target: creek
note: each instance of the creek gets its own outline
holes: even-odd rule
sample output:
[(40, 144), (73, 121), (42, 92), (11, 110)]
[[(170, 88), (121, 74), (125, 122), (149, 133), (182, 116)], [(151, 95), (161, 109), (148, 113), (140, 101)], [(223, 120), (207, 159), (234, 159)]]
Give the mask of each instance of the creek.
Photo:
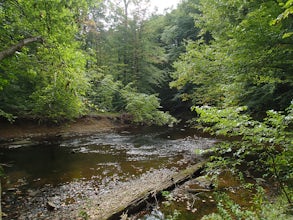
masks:
[[(60, 219), (70, 219), (73, 214), (83, 217), (88, 214), (83, 210), (89, 210), (90, 200), (95, 200), (95, 196), (99, 195), (140, 177), (149, 178), (158, 178), (151, 174), (166, 175), (184, 168), (190, 163), (195, 163), (201, 159), (193, 154), (197, 150), (204, 150), (210, 148), (218, 140), (198, 134), (195, 130), (183, 128), (133, 128), (127, 130), (103, 133), (86, 136), (61, 137), (52, 139), (24, 140), (16, 142), (4, 143), (0, 146), (0, 161), (5, 165), (5, 175), (2, 179), (2, 207), (4, 214), (4, 219)], [(210, 213), (216, 205), (209, 193), (204, 205), (200, 208), (200, 216)], [(162, 212), (153, 212), (138, 217), (142, 219), (165, 219)], [(195, 209), (191, 209), (188, 213), (184, 213), (180, 219), (190, 219), (194, 214)], [(49, 211), (47, 200), (54, 204), (52, 208), (57, 210)], [(166, 216), (170, 210), (167, 206), (162, 209)], [(181, 207), (179, 202), (176, 207)]]

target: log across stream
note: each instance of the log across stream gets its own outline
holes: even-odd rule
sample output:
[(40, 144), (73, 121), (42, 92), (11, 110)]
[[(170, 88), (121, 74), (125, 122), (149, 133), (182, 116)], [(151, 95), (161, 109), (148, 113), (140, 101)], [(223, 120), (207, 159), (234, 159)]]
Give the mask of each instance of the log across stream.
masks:
[(129, 197), (127, 201), (122, 201), (124, 202), (118, 206), (120, 207), (113, 207), (113, 210), (109, 210), (111, 214), (103, 216), (101, 216), (101, 219), (105, 219), (114, 220), (119, 219), (124, 213), (129, 214), (134, 214), (138, 212), (144, 208), (148, 203), (159, 202), (157, 201), (162, 195), (162, 191), (168, 191), (172, 190), (176, 187), (189, 180), (200, 175), (200, 172), (203, 168), (205, 162), (203, 162), (196, 164), (185, 169), (165, 179), (158, 180), (158, 184), (150, 188), (146, 187), (146, 189), (142, 186), (141, 192), (133, 195), (133, 197)]

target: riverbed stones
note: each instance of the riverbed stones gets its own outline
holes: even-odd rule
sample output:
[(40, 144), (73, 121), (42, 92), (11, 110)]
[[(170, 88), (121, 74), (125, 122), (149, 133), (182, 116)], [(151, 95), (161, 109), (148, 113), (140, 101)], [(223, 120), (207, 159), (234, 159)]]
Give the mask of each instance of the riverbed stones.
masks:
[(53, 211), (57, 209), (57, 205), (55, 204), (51, 201), (47, 201), (46, 206), (46, 207), (49, 211)]

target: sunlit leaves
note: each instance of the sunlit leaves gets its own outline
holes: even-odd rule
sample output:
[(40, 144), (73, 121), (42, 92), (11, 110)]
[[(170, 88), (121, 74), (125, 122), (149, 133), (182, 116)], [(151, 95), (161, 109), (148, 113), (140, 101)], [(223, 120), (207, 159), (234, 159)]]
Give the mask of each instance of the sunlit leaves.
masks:
[(34, 93), (31, 96), (34, 105), (33, 112), (35, 114), (43, 116), (41, 117), (59, 120), (65, 118), (71, 119), (84, 113), (84, 106), (82, 100), (82, 96), (84, 96), (88, 87), (88, 83), (84, 74), (85, 58), (82, 53), (77, 51), (74, 47), (62, 47), (61, 44), (58, 48), (50, 49), (49, 51), (51, 55), (47, 56), (46, 50), (40, 54), (45, 64), (50, 64), (50, 70), (45, 67), (38, 69), (38, 76), (36, 77), (39, 82)]
[[(292, 22), (293, 6), (293, 1), (291, 0), (287, 0), (285, 3), (281, 2), (279, 3), (282, 7), (284, 10), (277, 18), (271, 21), (271, 24), (274, 25), (282, 23), (285, 24), (288, 22)], [(289, 25), (289, 27), (286, 33), (283, 34), (283, 39), (289, 38), (293, 36), (292, 26)]]
[[(267, 116), (262, 122), (254, 120), (248, 115), (242, 112), (248, 108), (244, 107), (219, 109), (212, 107), (195, 107), (193, 108), (199, 115), (197, 122), (204, 127), (206, 131), (222, 136), (236, 137), (236, 140), (222, 143), (218, 146), (217, 152), (221, 155), (219, 161), (216, 155), (213, 159), (218, 161), (216, 164), (224, 167), (228, 160), (230, 165), (245, 164), (251, 169), (262, 168), (266, 175), (276, 178), (277, 181), (285, 182), (289, 184), (293, 174), (290, 168), (293, 163), (293, 155), (292, 142), (293, 138), (292, 133), (292, 109), (292, 105), (284, 112), (279, 112), (271, 110), (267, 112)], [(249, 160), (254, 157), (258, 158), (257, 167), (255, 167), (256, 163), (249, 164)], [(232, 149), (233, 153), (233, 158), (230, 156), (225, 156), (230, 152), (226, 149)], [(224, 156), (226, 163), (222, 163)]]
[(195, 15), (196, 25), (201, 28), (202, 35), (208, 32), (212, 34), (213, 40), (207, 43), (203, 40), (189, 43), (187, 47), (187, 51), (175, 64), (176, 71), (173, 76), (174, 80), (171, 85), (180, 89), (189, 88), (186, 92), (196, 105), (202, 105), (207, 104), (222, 106), (247, 105), (249, 109), (255, 112), (265, 111), (271, 108), (278, 109), (285, 109), (288, 105), (292, 98), (292, 59), (293, 49), (289, 39), (283, 40), (282, 35), (290, 25), (288, 24), (271, 26), (270, 23), (281, 11), (280, 6), (274, 1), (243, 1), (245, 0), (231, 1), (227, 0), (223, 1), (211, 0), (213, 1), (201, 1), (200, 9), (203, 13)]
[(7, 47), (25, 38), (33, 36), (42, 36), (43, 43), (33, 43), (28, 45), (15, 53), (15, 55), (4, 61), (0, 65), (1, 73), (0, 80), (5, 83), (0, 94), (0, 100), (4, 103), (1, 107), (5, 112), (12, 113), (19, 115), (33, 114), (43, 118), (48, 118), (54, 120), (59, 120), (65, 118), (72, 118), (81, 114), (84, 110), (83, 103), (83, 97), (86, 93), (88, 86), (87, 80), (85, 76), (85, 56), (80, 50), (81, 42), (78, 42), (77, 37), (82, 33), (79, 32), (80, 24), (87, 10), (87, 1), (61, 1), (57, 0), (49, 1), (36, 1), (32, 0), (22, 1), (17, 1), (9, 0), (1, 3), (0, 15), (4, 19), (1, 20), (0, 37), (1, 45)]
[(114, 81), (114, 80), (113, 76), (109, 75), (102, 75), (98, 78), (92, 80), (92, 89), (90, 93), (90, 98), (95, 105), (97, 106), (100, 111), (107, 111), (109, 112), (117, 110), (117, 106), (118, 107), (120, 103), (114, 103), (115, 99), (115, 96), (120, 96), (119, 91), (122, 87), (122, 83), (119, 81)]
[(149, 125), (155, 124), (158, 125), (172, 125), (172, 124), (177, 122), (177, 120), (168, 113), (160, 110), (161, 106), (159, 100), (156, 95), (149, 95), (142, 93), (138, 93), (132, 89), (130, 90), (126, 88), (122, 95), (126, 100), (126, 105), (125, 109), (133, 116), (133, 119), (135, 123), (141, 123)]

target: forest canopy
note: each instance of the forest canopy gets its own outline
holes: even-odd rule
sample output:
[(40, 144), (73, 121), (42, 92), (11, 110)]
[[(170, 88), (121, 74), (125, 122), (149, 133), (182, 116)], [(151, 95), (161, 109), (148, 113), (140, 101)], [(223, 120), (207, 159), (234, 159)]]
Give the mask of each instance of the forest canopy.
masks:
[[(130, 112), (137, 116), (136, 121), (149, 120), (136, 113), (138, 112), (159, 111), (151, 121), (159, 121), (155, 117), (169, 117), (167, 111), (175, 114), (189, 112), (192, 105), (201, 106), (208, 105), (220, 107), (248, 106), (249, 112), (261, 117), (268, 109), (284, 110), (290, 105), (293, 93), (292, 76), (292, 1), (246, 1), (242, 0), (232, 1), (212, 1), (183, 0), (176, 9), (164, 14), (148, 11), (148, 0), (112, 0), (96, 1), (92, 0), (72, 1), (54, 0), (50, 1), (18, 0), (1, 0), (0, 5), (0, 116), (12, 121), (15, 117), (28, 117), (56, 121), (75, 118), (90, 112)], [(156, 104), (154, 109), (142, 104), (134, 114), (133, 105), (135, 95), (143, 103), (148, 95)]]

